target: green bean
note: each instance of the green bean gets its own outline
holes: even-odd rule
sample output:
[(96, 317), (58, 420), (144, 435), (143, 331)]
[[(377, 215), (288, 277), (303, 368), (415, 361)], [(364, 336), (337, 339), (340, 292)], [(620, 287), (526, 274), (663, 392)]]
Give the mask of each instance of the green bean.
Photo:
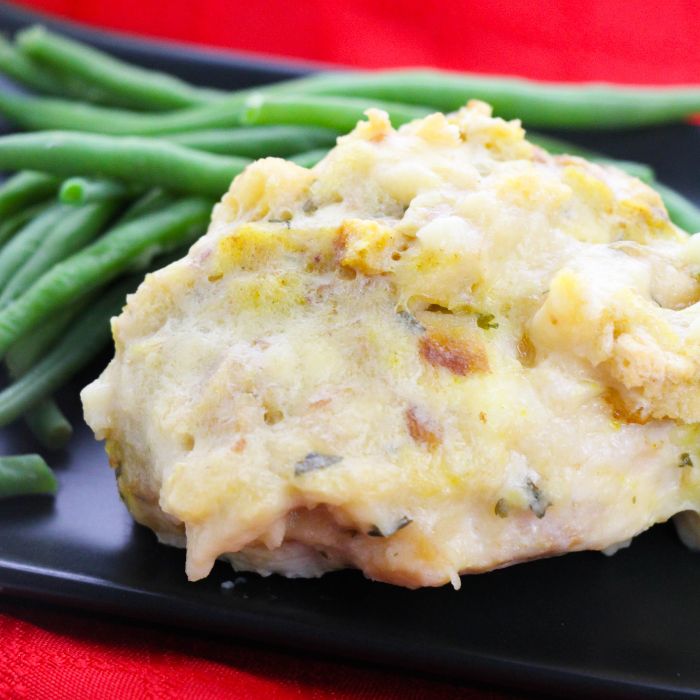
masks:
[[(49, 349), (54, 346), (60, 336), (90, 299), (92, 295), (84, 295), (68, 307), (58, 312), (38, 326), (8, 350), (5, 360), (10, 376), (16, 379), (26, 372), (44, 356)], [(25, 413), (24, 420), (35, 437), (48, 449), (55, 450), (63, 448), (71, 438), (73, 430), (71, 424), (51, 398), (44, 398)]]
[(96, 180), (80, 177), (73, 177), (64, 181), (59, 190), (59, 201), (65, 204), (82, 205), (97, 202), (107, 201), (134, 195), (139, 192), (120, 182), (105, 180)]
[(19, 211), (29, 205), (54, 195), (60, 182), (54, 177), (38, 172), (19, 172), (3, 183), (0, 187), (0, 220)]
[(551, 127), (602, 128), (640, 126), (678, 121), (700, 110), (700, 87), (663, 88), (631, 87), (607, 84), (560, 84), (424, 70), (398, 70), (370, 74), (354, 73), (324, 74), (255, 90), (243, 90), (199, 106), (164, 114), (141, 114), (124, 110), (113, 110), (46, 98), (21, 98), (15, 95), (0, 95), (0, 110), (22, 127), (48, 129), (67, 128), (118, 134), (162, 134), (201, 129), (237, 126), (239, 110), (253, 93), (287, 96), (293, 91), (311, 99), (316, 95), (360, 98), (364, 106), (386, 102), (403, 103), (405, 111), (411, 105), (446, 111), (456, 110), (474, 97), (493, 104), (496, 114), (505, 118), (521, 118), (528, 126)]
[(166, 209), (115, 227), (91, 245), (48, 270), (21, 296), (0, 312), (0, 355), (4, 355), (10, 346), (52, 314), (64, 308), (79, 296), (113, 279), (138, 259), (143, 263), (145, 253), (154, 257), (163, 251), (193, 242), (204, 230), (208, 222), (212, 205), (209, 201), (198, 198), (190, 198), (181, 201)]
[(49, 206), (49, 202), (42, 202), (26, 208), (5, 219), (0, 224), (0, 247), (4, 245), (13, 236), (30, 221), (37, 216)]
[(45, 97), (34, 97), (0, 92), (0, 113), (17, 126), (30, 130), (68, 130), (117, 135), (160, 135), (190, 131), (236, 127), (241, 125), (240, 118), (248, 96), (236, 94), (206, 105), (163, 113), (141, 113), (122, 109), (110, 108), (69, 100)]
[(0, 290), (2, 290), (13, 275), (36, 251), (54, 226), (70, 212), (72, 208), (66, 205), (56, 204), (47, 208), (23, 227), (0, 251)]
[(700, 232), (700, 208), (691, 201), (676, 191), (660, 183), (655, 182), (652, 187), (660, 194), (671, 219), (677, 226), (689, 233), (694, 234)]
[(175, 202), (175, 198), (165, 191), (159, 188), (154, 188), (146, 192), (129, 207), (120, 218), (117, 223), (120, 225), (128, 222), (132, 220), (161, 210)]
[(164, 136), (168, 140), (187, 147), (223, 155), (233, 155), (254, 158), (269, 156), (283, 157), (321, 147), (333, 147), (339, 134), (336, 130), (298, 126), (263, 126), (256, 127), (188, 132)]
[[(285, 81), (280, 83), (235, 91), (225, 97), (200, 106), (163, 113), (146, 113), (123, 109), (105, 107), (71, 100), (0, 93), (0, 113), (19, 127), (30, 130), (72, 130), (117, 135), (136, 135), (155, 136), (207, 130), (228, 129), (241, 126), (241, 114), (252, 95), (286, 93), (313, 80), (313, 77)], [(88, 94), (79, 99), (103, 102), (100, 95)]]
[(34, 494), (41, 494), (52, 495), (56, 493), (57, 487), (57, 482), (53, 473), (43, 459), (37, 454), (6, 456), (0, 457), (0, 498), (4, 498)]
[(16, 378), (25, 373), (45, 355), (50, 348), (54, 346), (57, 340), (90, 299), (92, 295), (84, 295), (80, 299), (46, 319), (32, 331), (24, 336), (8, 350), (4, 359), (11, 377)]
[(51, 230), (47, 232), (36, 251), (19, 266), (0, 293), (0, 308), (4, 307), (30, 287), (40, 276), (54, 265), (82, 248), (90, 242), (99, 234), (120, 205), (118, 198), (75, 208), (65, 216), (57, 220)]
[(146, 114), (51, 98), (30, 97), (0, 92), (0, 113), (18, 126), (31, 130), (71, 130), (116, 135), (137, 135), (158, 136), (200, 130), (236, 127), (242, 125), (289, 125), (316, 126), (345, 131), (351, 130), (367, 108), (374, 106), (388, 111), (396, 125), (425, 116), (432, 111), (428, 108), (363, 98), (277, 95), (261, 90), (255, 93), (235, 94), (207, 105), (161, 114)]
[(50, 450), (59, 450), (65, 447), (72, 437), (73, 428), (70, 422), (62, 412), (53, 399), (49, 398), (44, 398), (25, 412), (24, 419), (31, 432), (44, 447)]
[(583, 128), (593, 129), (646, 126), (682, 120), (700, 111), (700, 88), (695, 86), (679, 87), (631, 87), (601, 83), (573, 84), (539, 82), (523, 79), (453, 73), (443, 71), (408, 69), (367, 74), (321, 75), (307, 81), (298, 88), (305, 94), (345, 96), (394, 101), (417, 105), (427, 105), (442, 112), (459, 109), (470, 99), (484, 100), (493, 106), (495, 115), (508, 119), (519, 118), (529, 127)]
[[(34, 26), (17, 34), (18, 48), (0, 36), (0, 71), (33, 89), (49, 94), (61, 94), (112, 105), (131, 106), (137, 109), (173, 109), (205, 104), (232, 94), (221, 90), (197, 87), (168, 74), (151, 70), (122, 61), (107, 53), (53, 32), (42, 26)], [(290, 79), (264, 87), (270, 91), (293, 90), (304, 85), (309, 77)], [(257, 87), (234, 91), (238, 95), (250, 94), (260, 89)], [(164, 106), (163, 101), (171, 102), (170, 106)]]
[(328, 152), (326, 149), (315, 149), (293, 155), (289, 159), (302, 167), (311, 168), (326, 156)]
[(135, 289), (138, 284), (138, 279), (128, 278), (108, 291), (89, 307), (86, 311), (70, 328), (55, 347), (25, 374), (12, 384), (0, 392), (0, 427), (13, 421), (33, 405), (56, 390), (96, 355), (107, 343), (111, 336), (109, 320), (113, 316), (119, 314), (125, 302), (126, 295)]
[(225, 93), (214, 90), (197, 88), (171, 75), (138, 67), (121, 61), (110, 55), (83, 44), (51, 32), (40, 26), (35, 26), (18, 33), (16, 41), (22, 52), (33, 59), (50, 67), (75, 76), (84, 82), (98, 87), (117, 102), (137, 109), (156, 110), (169, 110), (205, 104), (215, 99), (220, 99)]
[(109, 101), (108, 96), (96, 86), (82, 83), (71, 74), (62, 73), (40, 65), (26, 56), (13, 45), (0, 36), (0, 71), (17, 82), (36, 91), (46, 94), (103, 103)]
[(385, 110), (389, 115), (394, 127), (430, 114), (431, 110), (423, 107), (371, 99), (342, 97), (270, 95), (258, 94), (248, 98), (245, 109), (242, 114), (242, 123), (253, 125), (278, 124), (317, 126), (334, 129), (343, 132), (352, 130), (368, 108), (374, 107)]
[(17, 82), (36, 91), (49, 94), (65, 94), (64, 88), (56, 76), (45, 71), (21, 53), (8, 41), (0, 35), (0, 71)]
[(197, 151), (162, 140), (133, 137), (115, 137), (69, 132), (47, 132), (32, 134), (12, 134), (0, 138), (0, 169), (34, 168), (61, 175), (83, 175), (109, 179), (117, 179), (146, 186), (157, 186), (182, 192), (220, 197), (228, 188), (233, 177), (240, 172), (250, 161), (246, 159), (211, 154)]

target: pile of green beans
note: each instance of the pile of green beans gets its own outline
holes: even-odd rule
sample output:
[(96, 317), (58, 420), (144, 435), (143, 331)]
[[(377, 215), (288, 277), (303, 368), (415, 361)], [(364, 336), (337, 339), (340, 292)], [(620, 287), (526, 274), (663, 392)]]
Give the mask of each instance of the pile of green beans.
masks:
[[(252, 159), (271, 156), (286, 157), (304, 167), (313, 167), (343, 133), (351, 130), (369, 107), (383, 108), (396, 126), (437, 111), (454, 111), (473, 99), (489, 101), (498, 117), (522, 119), (526, 127), (594, 129), (647, 126), (683, 120), (700, 111), (700, 87), (648, 88), (593, 84), (577, 86), (425, 70), (320, 73), (257, 88), (229, 92), (195, 86), (170, 75), (138, 67), (40, 27), (30, 27), (9, 40), (0, 37), (0, 71), (21, 89), (0, 92), (0, 115), (23, 132), (0, 137), (0, 172), (15, 173), (0, 186), (0, 355), (11, 381), (0, 393), (0, 427), (22, 417), (41, 444), (50, 449), (64, 448), (73, 430), (52, 395), (109, 342), (109, 318), (120, 311), (127, 293), (135, 289), (145, 272), (181, 255), (205, 230), (213, 204)], [(529, 134), (532, 142), (553, 153), (569, 153), (622, 169), (657, 188), (675, 224), (689, 232), (700, 231), (700, 210), (678, 193), (656, 182), (654, 171), (644, 164), (617, 160), (544, 135)], [(0, 456), (0, 497), (55, 492), (56, 480), (39, 455)]]

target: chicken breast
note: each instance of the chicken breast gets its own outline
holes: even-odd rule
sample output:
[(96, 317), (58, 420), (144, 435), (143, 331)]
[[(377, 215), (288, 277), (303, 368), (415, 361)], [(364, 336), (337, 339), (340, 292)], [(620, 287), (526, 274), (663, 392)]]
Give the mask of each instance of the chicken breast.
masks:
[(136, 520), (153, 529), (162, 542), (187, 547), (186, 573), (192, 581), (207, 576), (216, 558), (226, 558), (238, 569), (307, 577), (342, 567), (356, 567), (370, 578), (410, 587), (459, 584), (459, 575), (575, 550), (607, 550), (681, 511), (700, 511), (700, 283), (700, 242), (673, 226), (656, 192), (622, 172), (571, 157), (552, 157), (529, 143), (519, 123), (492, 118), (488, 106), (474, 101), (454, 116), (436, 114), (394, 130), (383, 112), (373, 111), (312, 170), (273, 157), (256, 162), (240, 175), (214, 210), (210, 228), (184, 258), (147, 277), (113, 325), (116, 355), (101, 377), (83, 391), (86, 420), (106, 446), (123, 498)]

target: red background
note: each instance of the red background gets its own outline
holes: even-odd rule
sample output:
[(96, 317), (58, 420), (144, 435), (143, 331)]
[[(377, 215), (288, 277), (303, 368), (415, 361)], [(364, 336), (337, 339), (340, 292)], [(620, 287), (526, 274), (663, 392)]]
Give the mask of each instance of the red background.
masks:
[[(617, 2), (609, 0), (559, 2), (555, 0), (448, 2), (365, 0), (255, 0), (240, 2), (226, 0), (36, 0), (23, 4), (102, 27), (218, 47), (366, 67), (425, 64), (473, 71), (517, 74), (540, 79), (583, 80), (599, 79), (643, 83), (700, 83), (700, 4), (695, 0)], [(404, 673), (377, 670), (237, 645), (176, 631), (45, 608), (6, 599), (0, 601), (0, 698), (112, 699), (173, 698), (315, 699), (411, 700), (421, 698), (503, 698), (499, 693), (460, 687), (448, 681), (409, 677)]]
[(119, 30), (227, 48), (369, 67), (423, 64), (483, 72), (512, 73), (540, 79), (571, 80), (599, 79), (649, 83), (698, 82), (700, 74), (700, 6), (697, 0), (525, 0), (338, 0), (34, 0), (23, 5)]

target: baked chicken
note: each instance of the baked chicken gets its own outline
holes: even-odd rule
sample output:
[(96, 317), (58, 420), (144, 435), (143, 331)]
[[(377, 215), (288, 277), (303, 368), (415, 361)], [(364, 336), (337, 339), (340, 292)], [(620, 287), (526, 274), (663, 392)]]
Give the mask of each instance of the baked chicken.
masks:
[(207, 576), (217, 558), (228, 559), (236, 569), (303, 577), (351, 566), (373, 579), (410, 587), (459, 584), (459, 576), (577, 549), (611, 550), (652, 525), (684, 511), (686, 541), (696, 542), (700, 492), (700, 242), (672, 224), (657, 193), (617, 169), (566, 156), (554, 157), (528, 142), (519, 122), (493, 118), (487, 105), (474, 101), (454, 115), (436, 114), (394, 130), (384, 112), (373, 110), (312, 170), (274, 157), (257, 161), (236, 178), (214, 210), (210, 228), (184, 258), (147, 277), (112, 324), (116, 355), (102, 375), (82, 393), (87, 421), (106, 446), (122, 497), (133, 516), (166, 543), (187, 548), (186, 572), (192, 581)]

